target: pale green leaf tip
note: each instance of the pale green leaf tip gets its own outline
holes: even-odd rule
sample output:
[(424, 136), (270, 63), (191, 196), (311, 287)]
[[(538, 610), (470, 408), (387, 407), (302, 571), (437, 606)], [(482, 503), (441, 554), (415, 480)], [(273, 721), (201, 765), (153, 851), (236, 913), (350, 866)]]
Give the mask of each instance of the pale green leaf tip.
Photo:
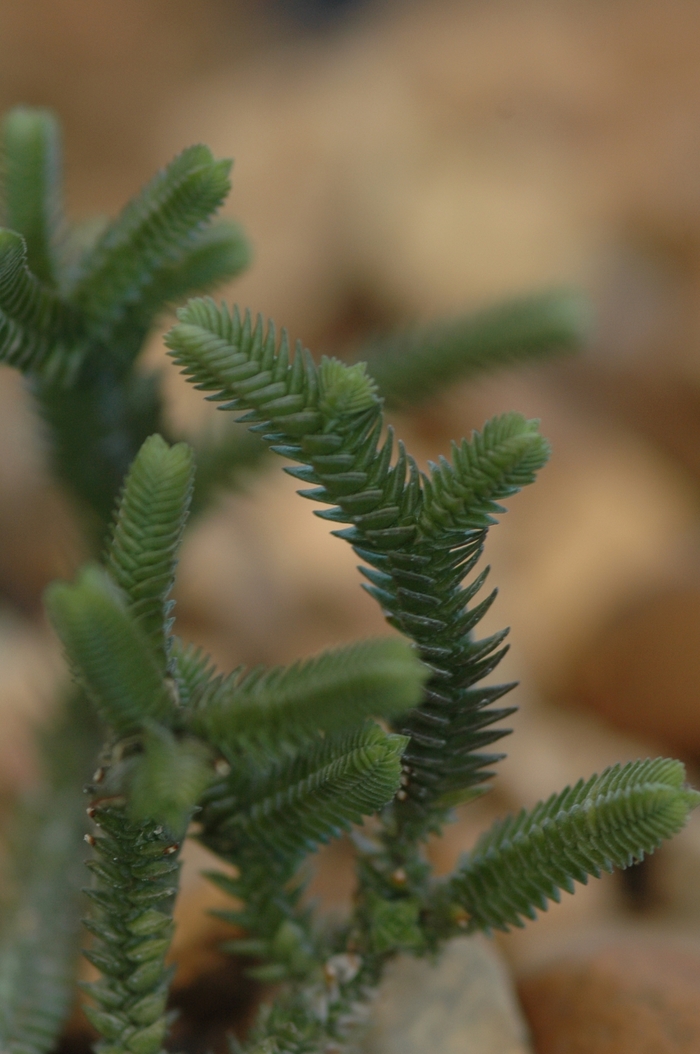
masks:
[(76, 600), (80, 601), (81, 597), (97, 595), (110, 601), (124, 610), (125, 604), (123, 593), (106, 571), (97, 564), (90, 563), (82, 567), (73, 583), (57, 580), (48, 585), (44, 593), (44, 604), (52, 619), (67, 605), (73, 606)]
[(402, 755), (408, 747), (410, 742), (410, 737), (396, 733), (392, 733), (386, 736), (387, 744), (391, 749), (392, 755)]
[(191, 446), (183, 441), (170, 446), (159, 433), (154, 433), (144, 441), (136, 457), (132, 470), (139, 464), (155, 468), (160, 471), (175, 470), (181, 466), (192, 466), (194, 462), (194, 452)]
[(358, 363), (352, 366), (348, 366), (336, 359), (323, 356), (319, 368), (319, 410), (328, 417), (359, 413), (373, 406), (380, 406), (380, 401), (377, 392), (377, 385), (367, 372), (366, 363)]
[(5, 114), (0, 124), (4, 136), (17, 134), (21, 135), (34, 134), (38, 130), (47, 130), (54, 133), (58, 126), (57, 118), (51, 110), (47, 108), (30, 106), (22, 104), (14, 107)]
[(0, 228), (0, 252), (5, 252), (16, 251), (19, 246), (23, 254), (26, 255), (26, 245), (24, 237), (20, 234), (8, 228)]

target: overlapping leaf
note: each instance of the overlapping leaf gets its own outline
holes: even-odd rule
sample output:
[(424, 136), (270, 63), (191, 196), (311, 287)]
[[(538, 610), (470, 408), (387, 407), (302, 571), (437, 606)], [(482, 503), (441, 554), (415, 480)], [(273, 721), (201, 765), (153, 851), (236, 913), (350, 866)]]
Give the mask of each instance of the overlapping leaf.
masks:
[(125, 483), (107, 556), (107, 566), (112, 577), (127, 597), (130, 611), (162, 660), (165, 668), (170, 624), (168, 617), (171, 605), (167, 599), (173, 584), (178, 551), (185, 525), (193, 486), (194, 468), (192, 451), (184, 442), (171, 447), (157, 434), (146, 440), (133, 463)]
[(75, 584), (55, 583), (46, 591), (45, 603), (51, 620), (63, 644), (76, 676), (85, 688), (104, 720), (122, 737), (138, 731), (148, 719), (168, 724), (174, 719), (174, 703), (164, 684), (162, 674), (148, 639), (127, 609), (123, 596), (105, 573), (98, 568), (87, 566)]
[(700, 802), (700, 794), (684, 785), (685, 771), (680, 762), (659, 758), (614, 766), (553, 796), (533, 809), (497, 822), (479, 841), (467, 861), (448, 884), (451, 899), (468, 911), (473, 929), (502, 929), (523, 924), (523, 918), (535, 918), (535, 909), (547, 910), (547, 900), (558, 900), (561, 888), (573, 893), (573, 881), (586, 882), (589, 875), (599, 876), (602, 870), (611, 871), (613, 866), (626, 867), (656, 849), (662, 840), (676, 833), (685, 823), (689, 811)]
[(371, 724), (361, 730), (321, 739), (315, 747), (243, 784), (237, 772), (205, 795), (203, 810), (199, 817), (202, 824), (202, 842), (217, 852), (235, 861), (255, 846), (274, 857), (296, 861), (299, 855), (330, 839), (379, 809), (389, 801), (399, 786), (401, 753), (406, 744), (404, 737), (385, 734), (378, 726)]
[(194, 146), (185, 150), (157, 175), (106, 229), (83, 264), (82, 274), (73, 291), (72, 301), (85, 314), (92, 336), (104, 341), (140, 299), (142, 293), (164, 270), (181, 264), (184, 253), (192, 247), (204, 224), (219, 207), (230, 189), (228, 161), (215, 161), (206, 146)]
[(208, 741), (229, 752), (245, 752), (256, 748), (278, 753), (287, 744), (301, 744), (315, 737), (319, 731), (336, 733), (357, 727), (368, 717), (391, 717), (417, 704), (428, 672), (416, 659), (407, 643), (396, 638), (364, 642), (324, 653), (317, 657), (301, 661), (287, 667), (259, 668), (248, 673), (215, 680), (203, 691), (190, 719), (191, 727)]
[(61, 146), (59, 125), (54, 115), (48, 110), (19, 106), (8, 112), (2, 123), (4, 226), (23, 236), (26, 244), (28, 265), (34, 276), (49, 286), (55, 285), (57, 280), (56, 259), (57, 242), (62, 233), (63, 222), (61, 204)]

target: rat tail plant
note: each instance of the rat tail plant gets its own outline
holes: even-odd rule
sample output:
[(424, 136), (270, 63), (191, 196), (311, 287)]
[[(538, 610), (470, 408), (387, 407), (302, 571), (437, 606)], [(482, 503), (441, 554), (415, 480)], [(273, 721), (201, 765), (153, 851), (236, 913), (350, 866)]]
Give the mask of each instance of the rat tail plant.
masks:
[[(21, 106), (7, 113), (1, 124), (0, 263), (0, 363), (21, 371), (44, 421), (48, 455), (55, 471), (84, 515), (87, 543), (99, 552), (125, 472), (144, 439), (156, 429), (166, 431), (156, 376), (143, 372), (136, 361), (147, 334), (170, 303), (236, 275), (249, 261), (249, 248), (240, 227), (227, 221), (211, 221), (228, 188), (229, 161), (216, 161), (205, 147), (190, 148), (162, 171), (114, 222), (71, 225), (63, 215), (60, 128), (50, 111)], [(7, 1051), (37, 1054), (52, 1048), (73, 996), (81, 884), (71, 863), (80, 856), (85, 823), (80, 788), (89, 775), (99, 743), (97, 723), (82, 689), (63, 694), (56, 718), (40, 744), (44, 782), (26, 802), (19, 802), (10, 823), (12, 850), (0, 935), (0, 1046)], [(225, 466), (219, 449), (210, 444), (214, 478), (235, 476), (237, 450), (229, 443)]]
[[(282, 888), (309, 847), (356, 823), (388, 802), (398, 785), (404, 737), (387, 733), (367, 719), (373, 714), (387, 719), (416, 702), (426, 673), (403, 641), (379, 641), (333, 652), (290, 668), (215, 676), (208, 659), (172, 640), (169, 593), (192, 491), (193, 457), (185, 443), (171, 447), (157, 434), (145, 442), (127, 478), (103, 567), (88, 565), (73, 584), (55, 583), (48, 591), (45, 602), (77, 680), (108, 729), (99, 767), (88, 788), (95, 833), (87, 836), (95, 857), (88, 863), (95, 880), (88, 892), (94, 908), (85, 924), (95, 940), (85, 953), (103, 977), (85, 987), (94, 1001), (85, 1012), (102, 1037), (98, 1050), (152, 1054), (161, 1049), (166, 1029), (165, 1008), (171, 971), (164, 963), (173, 931), (172, 909), (177, 889), (181, 843), (198, 802), (206, 801), (218, 820), (215, 838), (227, 851), (269, 861), (259, 878), (268, 894), (284, 899)], [(206, 793), (224, 770), (230, 776), (223, 816), (218, 795)]]
[[(60, 126), (50, 111), (17, 106), (1, 122), (2, 193), (0, 194), (0, 362), (22, 373), (45, 424), (47, 454), (58, 478), (83, 512), (87, 545), (100, 552), (125, 473), (147, 436), (159, 431), (172, 442), (156, 375), (143, 370), (137, 360), (147, 335), (168, 307), (186, 296), (237, 275), (249, 262), (250, 250), (240, 226), (214, 217), (229, 187), (229, 161), (219, 161), (204, 146), (189, 147), (160, 172), (115, 220), (73, 224), (63, 215)], [(18, 866), (0, 929), (0, 1038), (3, 1049), (41, 1054), (52, 1046), (70, 1001), (79, 906), (76, 872), (67, 863), (78, 855), (84, 826), (77, 789), (87, 779), (101, 734), (84, 687), (67, 696), (42, 752), (46, 781), (27, 806), (19, 805), (13, 826)], [(236, 424), (227, 429), (209, 429), (194, 442), (198, 465), (193, 507), (201, 511), (220, 487), (235, 485), (243, 469), (260, 463), (265, 444)], [(92, 571), (81, 584), (86, 603), (95, 603), (104, 590), (124, 608), (128, 596), (140, 626), (134, 647), (156, 648), (157, 664), (163, 660), (153, 638), (168, 635), (150, 591), (152, 585), (130, 588), (124, 568), (140, 542), (122, 526), (111, 542), (108, 573), (121, 592), (112, 596), (107, 579)], [(556, 306), (524, 303), (506, 333), (495, 316), (487, 326), (486, 346), (508, 339), (509, 357), (526, 358), (548, 348), (578, 343), (580, 326), (576, 313)], [(165, 705), (156, 731), (146, 723), (133, 729), (134, 754), (146, 749), (149, 756), (198, 770), (187, 749), (181, 756)], [(341, 695), (355, 682), (357, 663), (369, 663), (373, 651), (344, 656), (342, 676), (323, 665), (286, 676), (280, 686), (293, 701), (313, 673), (317, 687), (332, 673), (327, 692)], [(442, 342), (442, 383), (476, 367), (469, 339), (456, 351), (453, 339)], [(403, 373), (387, 354), (381, 388), (390, 396)], [(186, 693), (184, 677), (174, 678), (176, 648), (167, 643), (169, 672), (163, 679), (170, 696), (176, 683)], [(117, 763), (110, 747), (106, 766), (117, 784), (130, 764), (128, 753)], [(107, 678), (98, 713), (112, 727)], [(372, 677), (391, 670), (389, 658), (373, 655)], [(144, 683), (154, 691), (157, 682), (150, 659), (142, 668)], [(137, 690), (138, 675), (126, 692), (140, 707), (146, 689)], [(189, 677), (197, 665), (192, 656), (180, 656)], [(128, 501), (141, 502), (148, 487), (134, 489)], [(126, 632), (123, 610), (111, 630)], [(336, 756), (324, 761), (341, 777)], [(117, 741), (124, 743), (124, 723), (117, 722)], [(327, 697), (315, 694), (317, 708), (326, 706)], [(267, 677), (258, 684), (257, 692), (272, 684)], [(248, 699), (257, 698), (246, 680)], [(23, 920), (36, 920), (30, 933)]]
[[(532, 481), (549, 454), (536, 424), (512, 413), (495, 419), (423, 474), (383, 421), (382, 394), (404, 403), (458, 375), (571, 344), (580, 330), (580, 311), (565, 293), (402, 336), (411, 370), (404, 369), (394, 345), (373, 351), (380, 391), (365, 366), (313, 358), (262, 323), (203, 299), (191, 301), (167, 339), (172, 355), (192, 381), (241, 418), (263, 442), (256, 449), (229, 431), (198, 443), (203, 469), (195, 504), (201, 508), (237, 462), (252, 463), (263, 443), (295, 464), (286, 466), (361, 558), (366, 585), (400, 635), (341, 648), (288, 667), (218, 673), (207, 656), (173, 638), (170, 594), (179, 546), (193, 497), (193, 450), (169, 436), (156, 376), (142, 373), (136, 361), (151, 326), (169, 303), (236, 273), (248, 258), (245, 239), (235, 225), (211, 222), (228, 189), (229, 164), (198, 145), (182, 152), (109, 224), (73, 229), (61, 215), (59, 127), (48, 112), (18, 108), (3, 122), (4, 224), (0, 232), (0, 362), (22, 371), (44, 418), (54, 470), (80, 503), (95, 551), (108, 544), (102, 564), (88, 564), (73, 583), (54, 583), (45, 601), (77, 683), (62, 730), (50, 745), (46, 795), (31, 833), (38, 852), (27, 860), (16, 913), (0, 934), (0, 1040), (11, 1054), (46, 1054), (69, 1003), (76, 888), (71, 868), (80, 831), (73, 794), (100, 726), (104, 743), (89, 789), (92, 845), (88, 957), (102, 976), (87, 987), (102, 1054), (157, 1054), (165, 1041), (170, 946), (181, 846), (189, 824), (203, 843), (235, 868), (214, 878), (239, 901), (227, 917), (245, 931), (230, 950), (253, 959), (257, 977), (283, 985), (247, 1042), (255, 1054), (315, 1054), (349, 1045), (387, 960), (401, 949), (432, 951), (455, 932), (515, 925), (586, 876), (639, 859), (680, 827), (699, 796), (685, 786), (682, 765), (661, 759), (613, 769), (495, 827), (451, 878), (432, 879), (421, 846), (449, 817), (450, 807), (482, 791), (500, 754), (492, 752), (511, 708), (495, 705), (513, 685), (484, 686), (503, 654), (505, 632), (478, 640), (475, 630), (494, 598), (478, 599), (487, 572), (471, 577), (501, 502)], [(357, 904), (348, 923), (337, 927), (318, 925), (304, 899), (300, 868), (307, 854), (344, 831), (354, 831), (359, 847)], [(37, 924), (29, 935), (19, 924), (30, 915)], [(366, 816), (375, 818), (362, 835), (356, 829)]]
[[(285, 332), (278, 341), (273, 326), (201, 298), (189, 303), (166, 338), (173, 358), (190, 380), (259, 433), (275, 452), (296, 463), (285, 470), (308, 486), (299, 493), (328, 507), (316, 514), (343, 526), (333, 532), (350, 543), (361, 560), (367, 590), (381, 605), (390, 624), (411, 641), (429, 674), (419, 704), (390, 719), (401, 744), (401, 780), (375, 834), (360, 839), (356, 908), (346, 929), (323, 942), (296, 903), (287, 901), (287, 920), (282, 919), (275, 888), (291, 871), (263, 879), (272, 852), (285, 853), (282, 830), (265, 839), (266, 812), (259, 813), (259, 849), (240, 840), (230, 817), (238, 784), (235, 774), (206, 791), (200, 816), (202, 842), (240, 869), (239, 879), (218, 881), (244, 902), (244, 909), (228, 916), (251, 933), (233, 949), (263, 959), (261, 976), (289, 981), (286, 994), (265, 1011), (250, 1043), (255, 1051), (306, 1052), (346, 1044), (386, 960), (400, 949), (428, 952), (453, 933), (518, 925), (575, 881), (638, 860), (679, 829), (700, 796), (685, 785), (682, 765), (662, 759), (617, 766), (494, 828), (450, 879), (434, 880), (420, 848), (428, 835), (440, 829), (451, 807), (481, 792), (501, 754), (491, 752), (493, 744), (506, 734), (500, 723), (514, 708), (493, 706), (513, 685), (483, 685), (504, 655), (506, 630), (478, 640), (474, 633), (496, 593), (476, 601), (489, 569), (469, 580), (502, 502), (534, 479), (550, 452), (535, 423), (513, 412), (493, 419), (423, 473), (383, 421), (382, 400), (365, 366), (323, 359), (318, 367), (299, 343), (292, 353)], [(306, 848), (322, 839), (309, 832)]]

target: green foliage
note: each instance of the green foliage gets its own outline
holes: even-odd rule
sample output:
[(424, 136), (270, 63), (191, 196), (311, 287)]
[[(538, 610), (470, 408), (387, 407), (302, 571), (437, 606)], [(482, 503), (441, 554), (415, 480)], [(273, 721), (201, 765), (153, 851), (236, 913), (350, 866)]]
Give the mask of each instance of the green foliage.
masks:
[(63, 225), (61, 195), (61, 154), (60, 131), (57, 120), (50, 111), (20, 106), (10, 111), (2, 122), (2, 139), (4, 146), (3, 196), (4, 200), (3, 225), (11, 230), (21, 232), (25, 238), (28, 263), (32, 273), (43, 283), (53, 287), (57, 279), (56, 251)]
[[(164, 271), (182, 277), (176, 265), (181, 266), (202, 226), (221, 205), (230, 188), (229, 175), (231, 162), (215, 161), (206, 146), (194, 146), (185, 150), (151, 180), (138, 197), (131, 201), (116, 220), (107, 227), (82, 263), (81, 272), (72, 294), (72, 300), (85, 316), (90, 334), (102, 342), (107, 342), (117, 326), (124, 323), (133, 304), (142, 300), (142, 292), (156, 282), (169, 291)], [(202, 283), (195, 267), (195, 289)], [(182, 294), (182, 280), (174, 292)]]
[(148, 329), (152, 319), (162, 312), (165, 305), (175, 304), (188, 294), (207, 290), (224, 279), (233, 278), (248, 267), (251, 261), (251, 250), (242, 227), (234, 222), (222, 220), (199, 231), (192, 239), (192, 243), (172, 265), (161, 268), (147, 286), (143, 289), (135, 307), (136, 317), (141, 319), (142, 328)]
[[(384, 960), (401, 949), (435, 950), (467, 910), (473, 928), (490, 928), (529, 913), (557, 888), (612, 861), (624, 866), (679, 828), (698, 797), (683, 787), (682, 767), (668, 761), (616, 771), (586, 785), (556, 797), (533, 817), (493, 835), (448, 883), (434, 883), (420, 852), (420, 842), (444, 821), (448, 807), (475, 794), (499, 755), (482, 752), (505, 733), (493, 725), (512, 711), (491, 706), (513, 685), (481, 686), (502, 657), (505, 631), (479, 641), (473, 631), (496, 595), (469, 606), (483, 585), (488, 569), (463, 588), (462, 582), (479, 560), (488, 528), (504, 510), (499, 503), (533, 480), (550, 453), (535, 423), (511, 413), (494, 419), (423, 475), (390, 430), (382, 442), (382, 412), (376, 386), (362, 365), (349, 367), (324, 359), (318, 369), (299, 344), (292, 356), (285, 333), (277, 343), (272, 325), (218, 307), (210, 300), (196, 300), (183, 309), (166, 339), (174, 359), (190, 380), (229, 410), (247, 411), (243, 419), (279, 453), (301, 465), (286, 471), (314, 487), (300, 493), (332, 507), (321, 516), (350, 526), (334, 532), (351, 543), (365, 564), (368, 591), (379, 601), (392, 625), (413, 640), (430, 674), (421, 703), (392, 720), (403, 736), (401, 786), (383, 813), (379, 837), (361, 846), (357, 905), (347, 938), (363, 962), (352, 981), (338, 986), (326, 1004), (322, 1023), (309, 1007), (310, 969), (262, 1021), (251, 1039), (251, 1050), (316, 1051), (347, 1038), (341, 1023), (380, 974)], [(274, 804), (291, 809), (295, 771), (307, 775), (303, 756), (269, 769), (271, 781), (247, 817), (240, 807), (255, 785), (244, 778), (245, 766), (231, 753), (231, 775), (205, 793), (201, 818), (204, 844), (240, 866), (242, 876), (229, 887), (248, 907), (229, 917), (263, 936), (236, 943), (236, 952), (262, 955), (264, 978), (291, 978), (289, 964), (277, 949), (276, 934), (292, 919), (302, 945), (313, 947), (313, 933), (292, 900), (281, 910), (278, 897), (289, 872), (283, 866), (267, 877), (249, 843), (260, 837), (268, 861), (303, 848), (306, 817), (299, 819), (291, 843), (274, 823), (264, 837)], [(230, 690), (192, 653), (186, 656), (188, 698)], [(598, 819), (583, 849), (576, 848), (582, 833), (577, 807)], [(320, 822), (325, 812), (319, 796), (308, 816)], [(594, 808), (583, 804), (593, 789)]]
[[(56, 583), (47, 591), (46, 605), (75, 675), (110, 728), (89, 811), (98, 826), (91, 896), (97, 907), (86, 925), (98, 940), (87, 956), (102, 972), (103, 980), (89, 989), (97, 1004), (87, 1015), (104, 1038), (99, 1050), (117, 1048), (141, 1054), (158, 1051), (164, 1037), (165, 957), (171, 933), (170, 912), (179, 846), (196, 806), (203, 841), (231, 860), (260, 859), (267, 873), (290, 876), (306, 852), (384, 806), (399, 786), (404, 739), (363, 721), (370, 713), (387, 714), (417, 702), (426, 671), (403, 642), (387, 640), (333, 653), (289, 668), (217, 677), (207, 657), (176, 644), (167, 663), (170, 624), (168, 598), (192, 488), (192, 453), (183, 443), (170, 448), (158, 435), (145, 441), (125, 482), (107, 555), (108, 571), (88, 564), (74, 584)], [(236, 761), (225, 778), (215, 781), (214, 760), (219, 749)], [(253, 743), (267, 746), (263, 760), (245, 748)], [(150, 918), (159, 924), (157, 936), (143, 929)], [(341, 714), (326, 716), (340, 702)], [(153, 908), (152, 898), (166, 902)]]
[[(136, 357), (156, 317), (173, 301), (233, 276), (245, 266), (250, 254), (242, 229), (233, 223), (206, 226), (228, 189), (228, 162), (214, 162), (206, 148), (194, 148), (177, 158), (114, 223), (66, 224), (61, 215), (60, 133), (56, 120), (45, 111), (22, 107), (12, 110), (2, 124), (2, 220), (8, 229), (0, 231), (0, 360), (25, 372), (46, 424), (49, 452), (60, 478), (80, 501), (95, 550), (101, 547), (125, 474), (146, 437), (164, 429), (158, 380), (136, 368)], [(164, 648), (168, 639), (167, 596), (187, 504), (164, 532), (159, 530), (159, 502), (149, 504), (143, 492), (133, 495), (128, 517), (117, 524), (110, 568), (126, 592), (122, 595), (100, 573), (88, 572), (75, 587), (58, 586), (49, 600), (75, 669), (114, 735), (128, 737), (133, 753), (111, 768), (114, 798), (133, 787), (134, 814), (145, 784), (152, 809), (181, 827), (203, 782), (200, 745), (178, 740), (172, 761), (181, 776), (176, 790), (156, 796), (160, 756), (154, 742), (162, 743), (168, 734), (152, 720), (172, 720), (177, 712), (172, 685), (164, 676)], [(3, 1041), (7, 1049), (50, 1050), (70, 1002), (78, 906), (75, 889), (65, 892), (70, 860), (79, 860), (83, 823), (77, 791), (96, 750), (94, 716), (70, 704), (59, 734), (54, 728), (45, 764), (48, 783), (45, 802), (30, 825), (21, 811), (17, 823), (31, 833), (38, 884), (28, 880), (14, 909), (19, 927), (7, 924), (0, 999)], [(163, 454), (162, 469), (181, 460), (170, 481), (152, 476), (153, 492), (166, 505), (191, 487), (190, 451)], [(71, 834), (63, 846), (64, 862), (44, 855), (41, 846), (52, 838), (59, 820)], [(236, 450), (230, 449), (228, 470), (218, 476), (236, 475)], [(20, 921), (30, 917), (38, 924), (31, 932)]]
[(125, 598), (105, 573), (96, 567), (87, 566), (75, 584), (55, 583), (46, 591), (45, 604), (52, 622), (64, 646), (68, 660), (76, 676), (97, 708), (100, 715), (121, 737), (135, 733), (148, 719), (172, 723), (175, 715), (174, 703), (164, 684), (156, 657), (146, 635), (126, 607)]
[(11, 1054), (49, 1054), (73, 1002), (84, 875), (82, 863), (86, 825), (81, 789), (98, 742), (88, 702), (80, 693), (71, 693), (54, 719), (44, 728), (38, 744), (44, 765), (46, 783), (21, 799), (8, 832), (8, 858), (3, 868), (0, 913), (0, 1045)]
[(407, 741), (401, 736), (387, 735), (376, 725), (370, 724), (358, 731), (325, 737), (304, 753), (248, 775), (243, 764), (232, 770), (228, 779), (214, 788), (203, 800), (201, 841), (220, 855), (235, 862), (253, 845), (268, 856), (296, 862), (299, 855), (312, 850), (320, 843), (326, 842), (378, 810), (392, 798), (399, 786), (402, 753)]
[(189, 681), (188, 700), (195, 709), (190, 726), (231, 757), (257, 750), (272, 756), (286, 745), (301, 745), (315, 738), (319, 731), (332, 733), (350, 730), (370, 716), (389, 718), (410, 708), (419, 698), (421, 673), (407, 644), (401, 640), (388, 639), (362, 642), (284, 667), (255, 669), (246, 675), (234, 674), (227, 678), (215, 678), (207, 671), (182, 676)]
[(12, 231), (0, 229), (0, 362), (34, 374), (40, 370), (53, 377), (73, 368), (75, 345), (77, 341), (77, 321), (70, 309), (47, 287), (42, 284), (28, 269), (26, 248), (23, 238)]
[(430, 465), (430, 475), (424, 478), (424, 502), (419, 525), (424, 536), (438, 542), (441, 536), (450, 537), (450, 531), (462, 537), (465, 532), (484, 529), (496, 522), (492, 514), (506, 511), (496, 503), (516, 493), (524, 486), (534, 481), (536, 473), (549, 459), (549, 445), (539, 434), (537, 421), (529, 421), (514, 412), (491, 419), (486, 424), (482, 434), (474, 432), (470, 443), (465, 438), (460, 445), (452, 443), (452, 463), (441, 457), (438, 465)]
[[(61, 217), (60, 133), (56, 120), (45, 111), (19, 107), (9, 113), (2, 124), (3, 212), (7, 230), (0, 230), (0, 360), (27, 374), (49, 431), (51, 454), (56, 471), (90, 515), (96, 544), (101, 542), (127, 470), (147, 435), (165, 431), (158, 380), (135, 369), (136, 359), (153, 324), (170, 305), (190, 293), (201, 291), (238, 274), (250, 261), (250, 249), (240, 226), (231, 222), (209, 223), (228, 192), (230, 161), (216, 161), (204, 145), (188, 148), (163, 169), (114, 221), (71, 228)], [(236, 476), (236, 451), (228, 448), (229, 468), (218, 477)]]
[[(2, 125), (5, 223), (0, 233), (0, 360), (24, 372), (46, 423), (48, 444), (59, 475), (81, 501), (95, 551), (107, 545), (103, 565), (88, 564), (73, 583), (53, 583), (45, 601), (78, 685), (49, 739), (45, 788), (18, 855), (15, 909), (0, 932), (0, 1041), (11, 1054), (48, 1054), (69, 1004), (77, 899), (72, 867), (83, 828), (76, 801), (101, 720), (104, 741), (91, 785), (91, 948), (85, 953), (100, 972), (86, 1013), (101, 1035), (100, 1054), (158, 1054), (165, 1041), (170, 946), (181, 842), (193, 820), (198, 838), (237, 870), (213, 878), (239, 902), (222, 915), (247, 932), (230, 943), (235, 954), (254, 959), (251, 974), (283, 985), (250, 1034), (250, 1054), (311, 1054), (348, 1048), (387, 960), (398, 951), (434, 952), (468, 915), (471, 930), (516, 925), (575, 881), (640, 858), (680, 827), (700, 796), (685, 786), (682, 765), (662, 759), (618, 766), (492, 828), (453, 876), (436, 881), (423, 854), (423, 841), (449, 818), (449, 807), (479, 793), (499, 755), (489, 752), (512, 708), (493, 706), (513, 685), (483, 685), (505, 652), (505, 630), (480, 640), (474, 634), (496, 593), (478, 599), (489, 569), (468, 581), (504, 501), (533, 480), (550, 453), (536, 423), (513, 413), (494, 418), (423, 473), (384, 423), (381, 390), (397, 402), (413, 402), (458, 375), (572, 346), (582, 331), (581, 301), (569, 294), (548, 294), (433, 327), (375, 348), (367, 366), (312, 356), (264, 323), (201, 298), (189, 303), (166, 339), (174, 359), (193, 382), (252, 428), (254, 444), (234, 428), (200, 437), (197, 508), (259, 458), (264, 443), (291, 463), (285, 467), (362, 560), (366, 587), (404, 638), (359, 643), (284, 667), (219, 674), (206, 654), (173, 638), (170, 594), (193, 491), (194, 457), (188, 444), (168, 442), (158, 376), (142, 373), (136, 361), (152, 324), (176, 300), (237, 274), (251, 254), (238, 225), (211, 222), (227, 191), (230, 165), (199, 145), (182, 152), (111, 222), (70, 229), (60, 215), (59, 129), (50, 114), (20, 107)], [(309, 852), (347, 830), (358, 844), (358, 888), (353, 915), (344, 925), (319, 927), (304, 900), (303, 860)]]
[(454, 380), (474, 375), (501, 366), (530, 361), (578, 348), (590, 329), (590, 308), (580, 293), (562, 290), (512, 300), (451, 320), (441, 320), (430, 325), (407, 330), (386, 338), (379, 338), (361, 350), (359, 354), (391, 405), (409, 405), (421, 402)]
[(143, 754), (135, 766), (129, 782), (129, 814), (133, 820), (154, 820), (163, 825), (178, 838), (183, 838), (194, 807), (214, 777), (210, 753), (204, 744), (193, 738), (178, 739), (167, 729), (155, 724), (147, 727), (143, 742)]
[(421, 904), (417, 898), (386, 899), (379, 895), (370, 893), (367, 898), (369, 905), (369, 921), (370, 939), (373, 950), (379, 954), (396, 951), (400, 949), (407, 950), (422, 949), (425, 940), (419, 921)]
[(79, 789), (74, 787), (57, 794), (44, 793), (23, 805), (15, 819), (13, 876), (14, 896), (6, 899), (0, 931), (0, 1046), (10, 1054), (48, 1054), (69, 1011), (74, 997), (75, 969), (78, 955), (77, 924), (80, 914), (79, 890), (81, 883), (80, 850), (83, 834), (75, 799), (80, 800)]
[(535, 908), (546, 910), (548, 900), (559, 900), (561, 888), (573, 893), (573, 881), (587, 882), (588, 876), (630, 865), (642, 859), (684, 826), (689, 811), (700, 802), (700, 793), (685, 786), (685, 769), (680, 762), (659, 758), (614, 766), (551, 797), (532, 809), (498, 822), (480, 838), (472, 854), (449, 882), (449, 898), (468, 912), (472, 929), (507, 929), (512, 925), (523, 926), (522, 918), (535, 918)]
[(162, 826), (154, 822), (132, 821), (125, 815), (124, 800), (98, 797), (93, 799), (90, 810), (99, 826), (93, 845), (95, 856), (87, 865), (93, 873), (94, 885), (87, 892), (93, 904), (92, 916), (85, 924), (94, 937), (90, 950), (83, 952), (103, 976), (98, 982), (83, 985), (97, 1005), (85, 1007), (86, 1015), (103, 1038), (97, 1047), (98, 1051), (128, 1051), (132, 1054), (154, 1054), (161, 1050), (166, 1030), (165, 1006), (171, 972), (163, 965), (173, 932), (172, 907), (177, 888), (179, 869), (178, 854), (179, 846)]
[(435, 824), (434, 806), (488, 777), (488, 768), (499, 756), (479, 752), (506, 733), (488, 727), (511, 711), (489, 709), (487, 705), (513, 686), (471, 692), (470, 687), (493, 670), (504, 653), (501, 634), (475, 642), (471, 633), (494, 597), (470, 609), (466, 607), (483, 583), (483, 575), (465, 590), (460, 585), (481, 554), (486, 529), (500, 509), (497, 503), (531, 480), (548, 457), (548, 446), (532, 423), (513, 413), (488, 423), (483, 433), (453, 449), (453, 464), (443, 459), (422, 481), (414, 461), (400, 444), (393, 464), (393, 432), (382, 442), (381, 402), (362, 364), (347, 368), (335, 360), (324, 360), (317, 371), (308, 353), (298, 347), (292, 360), (285, 334), (277, 345), (273, 327), (218, 307), (210, 300), (195, 300), (179, 313), (179, 323), (165, 338), (175, 360), (194, 383), (230, 409), (249, 409), (246, 418), (278, 452), (303, 464), (287, 472), (318, 487), (300, 492), (305, 496), (334, 506), (320, 516), (353, 526), (339, 532), (367, 564), (368, 589), (384, 608), (391, 624), (413, 639), (433, 672), (424, 704), (397, 724), (396, 729), (412, 739), (405, 755), (404, 820), (416, 830)]
[(145, 441), (127, 477), (107, 557), (107, 566), (112, 577), (128, 598), (130, 612), (150, 641), (165, 667), (168, 649), (171, 601), (166, 600), (174, 582), (177, 551), (183, 535), (192, 491), (194, 472), (192, 451), (184, 442), (170, 448), (158, 434)]

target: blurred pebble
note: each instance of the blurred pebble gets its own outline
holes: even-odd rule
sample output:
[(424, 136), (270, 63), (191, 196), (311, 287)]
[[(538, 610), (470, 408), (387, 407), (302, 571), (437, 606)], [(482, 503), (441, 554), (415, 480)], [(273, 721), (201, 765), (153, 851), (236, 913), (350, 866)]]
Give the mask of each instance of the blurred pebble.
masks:
[(509, 977), (494, 946), (482, 938), (460, 938), (451, 942), (435, 965), (427, 960), (402, 956), (389, 965), (373, 1009), (370, 1030), (362, 1054), (510, 1054), (529, 1054), (531, 1048), (527, 1040), (527, 1031), (516, 1002)]
[(700, 680), (700, 582), (689, 581), (686, 585), (669, 586), (663, 591), (658, 590), (630, 605), (618, 617), (604, 622), (571, 671), (568, 695), (616, 726), (632, 733), (648, 736), (683, 756), (700, 756), (700, 707), (698, 703)]
[(520, 982), (519, 991), (522, 1005), (530, 1025), (537, 1054), (694, 1054), (700, 1049), (700, 949), (688, 948), (667, 940), (650, 937), (613, 941), (593, 950), (586, 944), (570, 947), (565, 955)]

